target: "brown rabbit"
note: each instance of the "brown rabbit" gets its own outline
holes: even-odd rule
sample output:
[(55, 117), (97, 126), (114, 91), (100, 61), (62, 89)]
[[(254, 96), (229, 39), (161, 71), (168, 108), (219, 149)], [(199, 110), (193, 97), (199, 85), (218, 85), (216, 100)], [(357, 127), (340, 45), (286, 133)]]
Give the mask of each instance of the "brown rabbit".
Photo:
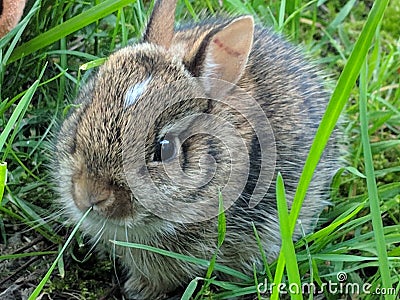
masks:
[[(100, 241), (126, 266), (130, 276), (124, 286), (129, 299), (161, 299), (186, 285), (192, 278), (205, 275), (206, 267), (143, 250), (112, 245), (110, 239), (144, 244), (207, 260), (217, 251), (218, 223), (218, 191), (221, 190), (226, 211), (226, 238), (218, 251), (217, 262), (252, 276), (254, 264), (262, 270), (261, 257), (252, 226), (254, 222), (268, 260), (275, 259), (281, 246), (274, 185), (277, 172), (281, 172), (285, 181), (287, 198), (290, 206), (310, 146), (328, 99), (317, 72), (302, 57), (299, 51), (268, 29), (255, 26), (251, 16), (210, 20), (202, 24), (190, 25), (174, 30), (175, 0), (157, 1), (141, 43), (121, 49), (113, 54), (83, 88), (77, 101), (79, 105), (62, 124), (55, 146), (54, 174), (62, 207), (73, 222), (78, 221), (87, 209), (93, 208), (81, 227), (82, 231), (92, 236), (94, 244)], [(313, 178), (299, 218), (305, 231), (310, 232), (327, 201), (330, 180), (339, 165), (335, 135), (327, 147)], [(216, 277), (225, 280), (237, 280), (222, 272), (215, 272)], [(297, 228), (293, 239), (299, 239), (301, 231)]]

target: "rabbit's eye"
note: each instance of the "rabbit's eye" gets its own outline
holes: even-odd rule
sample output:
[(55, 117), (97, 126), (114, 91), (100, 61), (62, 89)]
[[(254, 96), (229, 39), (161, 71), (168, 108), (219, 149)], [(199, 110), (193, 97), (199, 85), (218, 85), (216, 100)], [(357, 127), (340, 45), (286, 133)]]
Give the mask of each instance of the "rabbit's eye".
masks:
[(175, 138), (171, 136), (169, 137), (165, 136), (157, 142), (155, 149), (154, 157), (154, 161), (160, 161), (167, 162), (175, 158), (177, 153)]

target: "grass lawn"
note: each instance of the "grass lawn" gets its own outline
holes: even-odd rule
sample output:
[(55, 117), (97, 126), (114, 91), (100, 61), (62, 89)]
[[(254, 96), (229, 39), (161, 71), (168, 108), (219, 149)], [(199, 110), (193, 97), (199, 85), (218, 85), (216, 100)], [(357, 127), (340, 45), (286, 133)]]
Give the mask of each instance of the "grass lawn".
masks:
[[(282, 256), (276, 261), (265, 265), (265, 271), (245, 275), (250, 279), (240, 284), (221, 282), (211, 276), (193, 279), (186, 290), (185, 299), (228, 299), (247, 294), (258, 300), (270, 296), (269, 291), (255, 288), (260, 283), (284, 282), (287, 286), (314, 283), (320, 295), (280, 294), (274, 290), (271, 298), (320, 299), (398, 299), (400, 291), (400, 28), (400, 0), (376, 1), (335, 0), (295, 1), (186, 0), (179, 2), (177, 10), (178, 23), (220, 13), (251, 14), (261, 24), (273, 27), (295, 44), (299, 44), (319, 66), (327, 78), (327, 86), (332, 92), (332, 98), (306, 164), (306, 171), (312, 171), (328, 137), (339, 116), (345, 137), (344, 142), (348, 153), (342, 169), (338, 171), (332, 183), (332, 205), (324, 210), (314, 233), (306, 236), (294, 244), (295, 257), (290, 239), (283, 242)], [(23, 19), (18, 26), (0, 41), (0, 150), (0, 299), (35, 299), (35, 293), (45, 299), (122, 299), (119, 283), (124, 274), (109, 258), (95, 252), (78, 231), (72, 235), (74, 228), (64, 225), (64, 219), (53, 204), (55, 198), (48, 169), (52, 154), (49, 145), (58, 123), (65, 115), (82, 84), (93, 70), (113, 51), (140, 38), (152, 3), (148, 1), (111, 0), (101, 1), (51, 0), (33, 1), (27, 3)], [(282, 209), (281, 214), (293, 226), (309, 179), (304, 171), (290, 215)], [(359, 295), (349, 288), (350, 283), (360, 287)], [(7, 170), (6, 186), (2, 185)], [(210, 273), (215, 265), (211, 262)]]

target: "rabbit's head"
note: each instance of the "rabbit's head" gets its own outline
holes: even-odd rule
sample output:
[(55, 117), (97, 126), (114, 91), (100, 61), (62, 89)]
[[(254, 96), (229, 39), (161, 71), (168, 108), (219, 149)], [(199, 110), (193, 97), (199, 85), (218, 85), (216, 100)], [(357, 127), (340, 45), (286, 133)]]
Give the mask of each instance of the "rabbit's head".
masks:
[[(188, 222), (210, 218), (218, 214), (218, 189), (226, 187), (228, 206), (239, 197), (247, 182), (250, 167), (248, 148), (251, 143), (259, 143), (253, 139), (254, 128), (245, 115), (255, 109), (242, 98), (250, 97), (235, 85), (244, 75), (253, 40), (253, 18), (243, 17), (230, 20), (221, 25), (211, 25), (203, 32), (188, 32), (186, 40), (194, 40), (187, 44), (182, 37), (174, 43), (174, 9), (170, 6), (172, 1), (157, 2), (141, 43), (121, 49), (111, 56), (81, 91), (78, 101), (80, 105), (65, 121), (58, 137), (57, 150), (57, 179), (64, 204), (78, 217), (89, 208), (93, 207), (95, 218), (103, 218), (115, 223), (147, 224), (153, 219), (160, 217), (179, 222)], [(244, 115), (237, 110), (245, 110)]]

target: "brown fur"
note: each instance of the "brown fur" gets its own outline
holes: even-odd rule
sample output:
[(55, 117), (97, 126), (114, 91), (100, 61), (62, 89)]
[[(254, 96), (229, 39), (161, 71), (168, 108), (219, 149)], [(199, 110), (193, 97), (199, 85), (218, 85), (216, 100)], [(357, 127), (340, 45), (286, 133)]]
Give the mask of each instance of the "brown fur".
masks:
[(0, 13), (0, 38), (4, 36), (16, 26), (22, 16), (25, 5), (26, 0), (1, 0), (0, 1), (2, 1), (2, 10)]
[[(297, 50), (269, 30), (256, 26), (253, 33), (253, 18), (219, 19), (173, 32), (171, 21), (161, 27), (162, 20), (173, 20), (175, 1), (164, 1), (156, 6), (147, 29), (143, 43), (122, 49), (111, 55), (107, 61), (84, 87), (77, 101), (80, 105), (64, 122), (58, 136), (54, 172), (61, 204), (75, 223), (87, 208), (93, 207), (95, 211), (83, 222), (82, 230), (107, 245), (129, 270), (130, 276), (124, 287), (130, 299), (162, 299), (169, 293), (183, 287), (196, 276), (204, 276), (206, 267), (184, 262), (147, 251), (122, 247), (112, 248), (108, 240), (119, 240), (145, 244), (199, 258), (210, 259), (217, 249), (217, 218), (213, 217), (196, 222), (189, 222), (194, 218), (207, 216), (218, 211), (218, 188), (233, 182), (233, 190), (245, 178), (243, 190), (239, 195), (224, 193), (224, 204), (235, 200), (226, 212), (227, 231), (224, 243), (218, 251), (217, 262), (251, 275), (254, 264), (261, 269), (262, 262), (251, 224), (255, 223), (268, 259), (273, 260), (279, 252), (280, 238), (274, 187), (275, 173), (281, 172), (285, 181), (288, 201), (290, 206), (309, 148), (328, 99), (315, 70), (305, 61)], [(312, 230), (320, 211), (327, 202), (329, 182), (338, 165), (336, 143), (333, 137), (318, 166), (299, 217), (306, 232)], [(268, 168), (273, 173), (275, 161), (272, 146), (261, 153), (260, 137), (251, 121), (256, 120), (255, 127), (266, 123), (259, 110), (269, 119), (275, 137), (276, 149), (276, 169), (270, 187), (268, 182), (262, 182), (261, 189), (255, 186), (262, 173), (261, 162), (267, 158)], [(180, 132), (182, 150), (169, 161), (161, 162), (156, 159), (158, 141), (167, 133)], [(186, 175), (198, 182), (211, 173), (212, 180), (195, 188), (186, 183)], [(165, 198), (155, 198), (151, 185), (141, 182), (146, 173)], [(248, 207), (252, 193), (262, 197), (262, 201), (254, 207)], [(214, 77), (237, 85), (241, 89), (216, 83)], [(195, 209), (201, 201), (209, 201), (210, 205), (207, 210)], [(249, 106), (247, 100), (249, 95), (256, 100), (255, 105)], [(217, 272), (220, 279), (236, 280), (224, 274)], [(217, 96), (223, 98), (225, 103), (209, 100)], [(232, 136), (233, 132), (239, 134), (242, 145)], [(155, 211), (166, 215), (171, 214), (171, 219), (160, 217)], [(176, 214), (175, 205), (182, 205), (183, 209)], [(301, 235), (298, 227), (293, 238), (298, 239)], [(171, 84), (170, 89), (159, 91), (165, 84)], [(217, 132), (223, 140), (206, 133)], [(182, 182), (171, 182), (171, 178), (182, 178)], [(148, 211), (144, 204), (148, 204), (155, 210)], [(210, 157), (213, 163), (201, 161)], [(146, 165), (140, 165), (142, 157)], [(200, 81), (194, 77), (203, 77)]]

